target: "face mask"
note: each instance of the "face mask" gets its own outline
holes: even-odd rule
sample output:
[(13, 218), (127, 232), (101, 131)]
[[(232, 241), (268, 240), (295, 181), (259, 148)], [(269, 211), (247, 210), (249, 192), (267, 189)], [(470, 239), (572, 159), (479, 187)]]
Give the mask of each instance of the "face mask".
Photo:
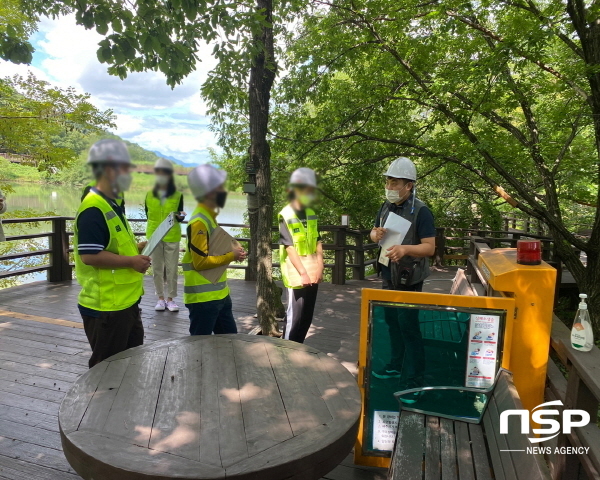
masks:
[(215, 200), (216, 204), (219, 208), (224, 208), (226, 201), (227, 196), (227, 192), (218, 192), (217, 191)]
[(304, 193), (298, 195), (298, 199), (301, 204), (306, 207), (310, 207), (314, 202), (317, 196), (313, 193)]
[(115, 186), (119, 193), (127, 191), (130, 187), (132, 182), (132, 177), (130, 173), (121, 173), (123, 174), (118, 174), (115, 181)]
[(386, 199), (391, 203), (395, 204), (401, 201), (400, 193), (396, 190), (392, 190), (386, 189), (385, 190)]
[(167, 175), (156, 175), (156, 180), (155, 178), (156, 184), (156, 185), (160, 187), (164, 187), (168, 185), (169, 181), (169, 176)]

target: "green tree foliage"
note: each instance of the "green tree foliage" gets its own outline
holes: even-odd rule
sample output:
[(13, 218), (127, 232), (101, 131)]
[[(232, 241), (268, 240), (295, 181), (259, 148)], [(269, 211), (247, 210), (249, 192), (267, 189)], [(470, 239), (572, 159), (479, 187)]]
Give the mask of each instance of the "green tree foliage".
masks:
[[(278, 109), (275, 134), (296, 162), (314, 164), (325, 177), (331, 177), (344, 202), (353, 200), (343, 193), (366, 187), (377, 195), (377, 201), (366, 201), (371, 211), (380, 200), (382, 166), (398, 155), (412, 156), (418, 164), (424, 193), (436, 208), (439, 221), (451, 223), (471, 211), (483, 213), (500, 204), (507, 210), (509, 206), (543, 222), (555, 240), (558, 253), (576, 278), (581, 289), (591, 295), (596, 326), (600, 328), (600, 216), (598, 206), (600, 123), (600, 63), (598, 11), (578, 1), (546, 1), (421, 2), (376, 0), (318, 2), (313, 16), (308, 16), (288, 44), (287, 63), (290, 72), (280, 86), (277, 96)], [(584, 268), (572, 246), (588, 253), (588, 267)], [(592, 233), (588, 240), (575, 233), (586, 226)]]
[[(61, 89), (54, 87), (30, 74), (27, 78), (17, 76), (0, 80), (0, 153), (17, 155), (25, 162), (36, 166), (40, 171), (52, 173), (58, 169), (66, 167), (78, 154), (85, 143), (82, 136), (102, 132), (104, 128), (113, 126), (114, 117), (111, 110), (101, 112), (89, 102), (89, 95), (76, 93), (73, 89)], [(75, 132), (81, 135), (71, 135)]]

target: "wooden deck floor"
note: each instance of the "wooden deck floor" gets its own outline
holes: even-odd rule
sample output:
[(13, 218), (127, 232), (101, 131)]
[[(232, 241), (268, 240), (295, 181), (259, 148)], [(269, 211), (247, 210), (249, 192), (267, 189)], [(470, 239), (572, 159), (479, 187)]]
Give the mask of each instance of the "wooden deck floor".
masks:
[[(0, 479), (19, 480), (41, 479), (46, 480), (74, 480), (80, 478), (73, 471), (62, 454), (57, 418), (59, 405), (65, 393), (76, 379), (86, 371), (90, 352), (76, 304), (79, 288), (76, 282), (55, 283), (39, 282), (0, 290)], [(360, 295), (361, 288), (379, 288), (380, 284), (377, 280), (348, 281), (346, 286), (321, 285), (314, 322), (306, 343), (336, 358), (352, 373), (356, 373)], [(183, 307), (179, 313), (155, 312), (151, 279), (146, 277), (146, 294), (141, 303), (146, 343), (188, 334), (187, 310)], [(256, 325), (254, 284), (240, 280), (230, 280), (234, 309), (240, 332), (248, 332)], [(349, 457), (324, 478), (328, 480), (385, 480), (385, 470), (354, 466)], [(448, 293), (454, 271), (441, 271), (432, 275), (426, 285), (425, 291)]]

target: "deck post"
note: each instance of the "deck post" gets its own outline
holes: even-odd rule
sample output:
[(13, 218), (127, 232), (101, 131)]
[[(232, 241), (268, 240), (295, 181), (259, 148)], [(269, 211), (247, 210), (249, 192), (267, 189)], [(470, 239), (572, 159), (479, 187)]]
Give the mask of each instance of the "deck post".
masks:
[(69, 260), (69, 238), (66, 227), (66, 217), (54, 217), (52, 220), (52, 233), (49, 238), (49, 249), (51, 250), (50, 259), (50, 267), (47, 273), (47, 278), (49, 282), (58, 282), (72, 279), (72, 272)]
[(444, 264), (445, 242), (445, 227), (436, 227), (435, 250), (435, 265), (441, 268)]
[(360, 280), (364, 280), (365, 276), (365, 269), (364, 260), (365, 258), (363, 246), (363, 235), (360, 231), (356, 238), (356, 242), (355, 259), (354, 263), (357, 265), (353, 267), (353, 279)]
[(346, 242), (346, 227), (340, 226), (334, 230), (334, 247), (335, 251), (334, 256), (334, 267), (332, 273), (332, 284), (337, 285), (345, 285), (345, 264)]

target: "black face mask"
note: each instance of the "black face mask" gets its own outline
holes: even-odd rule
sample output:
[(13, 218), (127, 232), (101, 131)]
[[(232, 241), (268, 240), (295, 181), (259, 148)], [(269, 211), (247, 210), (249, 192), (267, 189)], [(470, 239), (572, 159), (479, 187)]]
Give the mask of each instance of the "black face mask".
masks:
[(226, 201), (227, 196), (227, 192), (217, 192), (216, 195), (215, 202), (216, 200), (216, 205), (220, 208), (224, 208)]

